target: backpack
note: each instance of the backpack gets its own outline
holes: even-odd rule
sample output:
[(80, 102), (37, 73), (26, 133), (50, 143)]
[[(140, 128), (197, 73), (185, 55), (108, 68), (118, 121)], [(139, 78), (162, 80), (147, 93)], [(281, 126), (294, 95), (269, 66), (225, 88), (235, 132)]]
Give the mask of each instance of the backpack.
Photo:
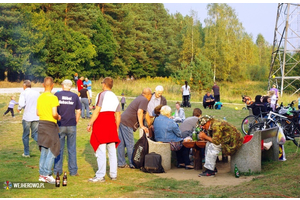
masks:
[(132, 158), (132, 162), (136, 169), (137, 167), (138, 169), (144, 166), (145, 155), (148, 154), (149, 150), (149, 147), (147, 138), (145, 132), (143, 132), (143, 136), (138, 140), (134, 146), (133, 154)]
[(146, 155), (145, 156), (145, 163), (143, 168), (141, 168), (141, 171), (151, 173), (163, 173), (165, 172), (163, 166), (161, 164), (162, 160), (161, 155), (154, 152), (152, 152)]

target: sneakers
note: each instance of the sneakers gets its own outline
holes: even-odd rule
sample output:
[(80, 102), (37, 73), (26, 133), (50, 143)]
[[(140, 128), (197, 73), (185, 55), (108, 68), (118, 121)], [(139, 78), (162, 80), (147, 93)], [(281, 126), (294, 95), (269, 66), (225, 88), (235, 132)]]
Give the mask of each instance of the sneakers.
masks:
[(51, 175), (47, 176), (45, 176), (45, 178), (47, 181), (47, 183), (54, 184), (55, 184), (55, 180), (53, 176)]
[(112, 182), (113, 181), (116, 181), (117, 179), (117, 177), (111, 177)]
[(55, 180), (52, 175), (48, 176), (39, 175), (39, 181), (46, 182), (46, 183), (55, 184)]
[(135, 166), (131, 164), (128, 166), (132, 169), (135, 169)]
[(31, 156), (29, 155), (25, 155), (23, 152), (22, 157), (30, 158), (29, 157)]
[(97, 178), (96, 176), (94, 177), (89, 179), (88, 181), (91, 182), (95, 183), (96, 182), (105, 182), (105, 178), (103, 177), (101, 178)]
[(215, 166), (214, 173), (217, 174), (218, 172), (218, 171), (216, 167)]
[(201, 173), (201, 174), (198, 175), (198, 177), (207, 176), (214, 177), (215, 173), (215, 172), (210, 170), (206, 170), (206, 171)]
[(46, 182), (47, 182), (46, 177), (42, 175), (39, 175), (39, 181)]

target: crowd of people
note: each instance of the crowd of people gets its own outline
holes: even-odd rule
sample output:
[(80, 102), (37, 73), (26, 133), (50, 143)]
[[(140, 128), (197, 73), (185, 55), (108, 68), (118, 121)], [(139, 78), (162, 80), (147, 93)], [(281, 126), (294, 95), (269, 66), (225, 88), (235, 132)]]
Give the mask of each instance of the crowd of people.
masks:
[[(179, 102), (175, 103), (175, 111), (172, 116), (172, 110), (163, 94), (164, 88), (160, 85), (156, 87), (154, 92), (149, 88), (144, 88), (141, 94), (137, 97), (124, 109), (126, 101), (123, 93), (121, 100), (111, 91), (113, 87), (113, 78), (105, 77), (101, 83), (102, 91), (96, 96), (95, 109), (90, 117), (89, 106), (92, 100), (91, 81), (83, 77), (77, 78), (77, 83), (78, 93), (71, 92), (72, 81), (67, 79), (62, 82), (62, 90), (51, 94), (54, 85), (52, 77), (45, 77), (43, 84), (44, 90), (43, 94), (31, 89), (31, 83), (28, 79), (23, 82), (23, 91), (20, 95), (18, 104), (12, 96), (9, 108), (18, 105), (18, 111), (24, 110), (22, 123), (23, 127), (23, 138), (24, 150), (23, 157), (30, 157), (29, 142), (29, 134), (36, 141), (41, 153), (39, 164), (39, 181), (55, 184), (55, 180), (52, 174), (62, 174), (64, 145), (67, 143), (68, 155), (68, 169), (71, 176), (79, 176), (78, 171), (76, 147), (76, 127), (81, 117), (89, 119), (86, 131), (91, 132), (90, 143), (95, 153), (98, 169), (94, 177), (89, 179), (90, 182), (104, 182), (106, 171), (106, 150), (107, 148), (110, 169), (109, 174), (111, 180), (117, 180), (117, 168), (135, 168), (132, 160), (134, 144), (134, 132), (140, 127), (147, 135), (152, 132), (151, 139), (157, 142), (182, 142), (186, 137), (191, 137), (196, 125), (202, 126), (204, 131), (200, 133), (199, 138), (207, 141), (204, 167), (208, 170), (198, 176), (214, 176), (216, 171), (215, 165), (216, 157), (222, 148), (224, 155), (229, 155), (233, 153), (241, 146), (243, 138), (239, 131), (227, 122), (217, 120), (210, 116), (202, 116), (201, 108), (195, 108), (192, 116), (186, 118), (185, 113)], [(190, 159), (190, 149), (183, 146), (176, 152), (177, 168), (194, 169), (193, 163)], [(182, 88), (182, 92), (185, 106), (187, 105), (190, 88), (186, 83)], [(218, 89), (213, 91), (215, 95), (219, 95)]]

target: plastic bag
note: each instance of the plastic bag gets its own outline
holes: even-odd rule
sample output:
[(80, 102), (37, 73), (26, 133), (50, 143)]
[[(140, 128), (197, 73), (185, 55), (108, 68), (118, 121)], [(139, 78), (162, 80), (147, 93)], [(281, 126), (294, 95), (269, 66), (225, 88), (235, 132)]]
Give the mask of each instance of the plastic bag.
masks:
[(279, 145), (279, 161), (286, 161), (285, 153), (284, 149), (284, 145)]
[(277, 141), (277, 143), (281, 145), (282, 145), (286, 142), (286, 138), (283, 132), (283, 130), (281, 126), (278, 126), (279, 130), (278, 128)]

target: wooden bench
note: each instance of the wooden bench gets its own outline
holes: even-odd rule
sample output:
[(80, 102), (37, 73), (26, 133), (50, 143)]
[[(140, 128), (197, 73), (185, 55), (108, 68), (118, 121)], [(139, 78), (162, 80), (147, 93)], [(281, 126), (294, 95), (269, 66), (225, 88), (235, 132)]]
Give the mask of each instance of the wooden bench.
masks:
[[(161, 155), (162, 159), (162, 165), (165, 171), (170, 170), (171, 168), (171, 155), (170, 144), (168, 143), (156, 142), (148, 138), (147, 137), (149, 148), (149, 153), (154, 152)], [(143, 133), (143, 130), (141, 129), (139, 129), (139, 137), (142, 137)]]
[[(231, 157), (231, 172), (234, 172), (235, 163), (236, 164), (240, 172), (254, 172), (260, 172), (261, 170), (261, 163), (262, 157), (267, 158), (271, 160), (278, 161), (279, 157), (279, 146), (277, 143), (277, 139), (278, 127), (273, 127), (275, 128), (271, 128), (255, 132), (253, 135), (252, 139), (248, 142), (242, 145), (240, 149), (233, 155)], [(261, 150), (261, 140), (264, 140), (264, 142), (268, 142), (272, 141), (272, 147), (268, 150)]]

